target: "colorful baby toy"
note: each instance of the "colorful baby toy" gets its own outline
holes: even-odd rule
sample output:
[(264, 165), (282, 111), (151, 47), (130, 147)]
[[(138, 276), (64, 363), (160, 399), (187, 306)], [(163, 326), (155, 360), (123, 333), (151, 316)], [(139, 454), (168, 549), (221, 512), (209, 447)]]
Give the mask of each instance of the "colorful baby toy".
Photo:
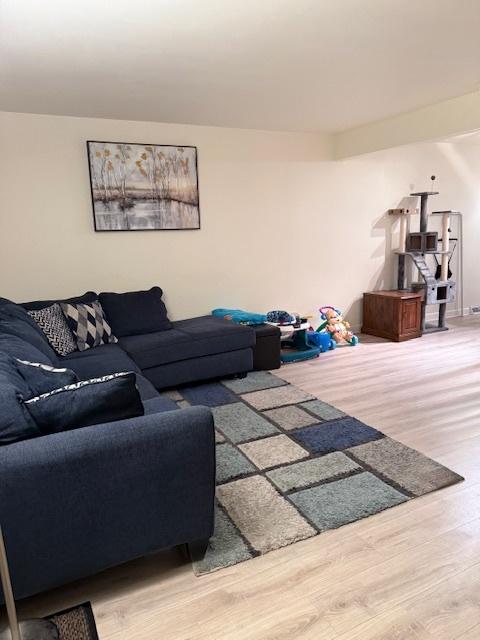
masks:
[(350, 324), (342, 318), (340, 310), (339, 310), (331, 306), (325, 306), (319, 309), (323, 323), (318, 327), (317, 332), (323, 332), (328, 333), (337, 346), (347, 345), (354, 346), (358, 344), (358, 337), (354, 335), (350, 328)]
[(322, 331), (323, 332), (316, 331), (312, 329), (307, 332), (307, 338), (309, 343), (319, 347), (321, 353), (327, 352), (328, 350), (332, 350), (336, 348), (337, 344), (332, 338), (328, 332)]

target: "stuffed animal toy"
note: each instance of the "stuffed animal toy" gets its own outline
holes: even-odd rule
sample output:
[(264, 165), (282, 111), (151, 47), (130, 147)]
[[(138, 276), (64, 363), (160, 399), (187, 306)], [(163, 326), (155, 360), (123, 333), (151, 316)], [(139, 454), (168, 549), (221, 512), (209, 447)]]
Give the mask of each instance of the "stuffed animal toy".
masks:
[(344, 320), (339, 310), (331, 306), (325, 306), (319, 309), (321, 317), (324, 321), (317, 329), (318, 332), (324, 331), (330, 334), (331, 337), (337, 345), (346, 345), (355, 346), (358, 342), (358, 337), (354, 335), (350, 328), (350, 324)]

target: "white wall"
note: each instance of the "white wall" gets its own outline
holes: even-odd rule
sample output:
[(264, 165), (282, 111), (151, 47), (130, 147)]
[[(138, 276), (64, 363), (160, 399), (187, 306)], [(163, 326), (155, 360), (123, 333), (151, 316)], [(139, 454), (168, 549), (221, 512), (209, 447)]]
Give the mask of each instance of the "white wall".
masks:
[[(348, 160), (333, 162), (329, 137), (313, 134), (282, 133), (66, 117), (0, 113), (1, 148), (0, 165), (0, 295), (17, 300), (74, 295), (89, 289), (121, 291), (161, 284), (173, 319), (206, 313), (216, 306), (239, 307), (257, 311), (279, 308), (314, 314), (321, 304), (335, 304), (347, 311), (354, 325), (360, 322), (360, 303), (362, 291), (394, 285), (390, 232), (391, 220), (384, 213), (412, 189), (426, 188), (430, 173), (437, 173), (440, 192), (434, 208), (458, 208), (466, 212), (466, 304), (480, 302), (480, 287), (476, 275), (476, 239), (480, 230), (480, 195), (475, 178), (480, 174), (480, 145), (426, 144), (375, 153)], [(89, 139), (197, 145), (202, 229), (198, 231), (95, 233), (93, 229), (85, 140)]]
[[(442, 142), (412, 145), (369, 154), (346, 160), (336, 162), (336, 183), (340, 192), (337, 202), (337, 211), (348, 219), (357, 237), (357, 256), (348, 250), (346, 263), (352, 271), (357, 270), (354, 280), (362, 290), (395, 287), (396, 269), (392, 249), (397, 248), (398, 234), (398, 222), (387, 214), (387, 209), (399, 206), (403, 197), (412, 192), (431, 189), (430, 175), (436, 175), (435, 188), (440, 194), (429, 199), (429, 211), (446, 209), (461, 210), (464, 216), (464, 307), (480, 303), (480, 272), (478, 257), (478, 240), (480, 232), (480, 145), (457, 142)], [(358, 299), (354, 304), (354, 321), (360, 317), (360, 304)], [(418, 230), (418, 217), (412, 217), (412, 231)], [(437, 229), (439, 221), (430, 219), (430, 228)]]
[(480, 126), (480, 91), (467, 94), (418, 109), (351, 129), (344, 130), (335, 135), (334, 146), (334, 153), (336, 158), (342, 158), (403, 145), (435, 140), (440, 140), (467, 132), (479, 130)]

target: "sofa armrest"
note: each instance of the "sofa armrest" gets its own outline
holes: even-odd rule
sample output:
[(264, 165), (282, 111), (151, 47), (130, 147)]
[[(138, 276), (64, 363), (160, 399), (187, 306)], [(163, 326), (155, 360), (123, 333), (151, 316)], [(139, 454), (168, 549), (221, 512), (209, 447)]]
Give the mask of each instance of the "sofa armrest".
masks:
[(19, 598), (92, 574), (106, 568), (166, 547), (208, 538), (213, 532), (215, 480), (215, 452), (213, 420), (210, 410), (203, 407), (192, 408), (151, 415), (59, 433), (17, 443), (0, 448), (0, 521), (4, 530), (15, 595)]

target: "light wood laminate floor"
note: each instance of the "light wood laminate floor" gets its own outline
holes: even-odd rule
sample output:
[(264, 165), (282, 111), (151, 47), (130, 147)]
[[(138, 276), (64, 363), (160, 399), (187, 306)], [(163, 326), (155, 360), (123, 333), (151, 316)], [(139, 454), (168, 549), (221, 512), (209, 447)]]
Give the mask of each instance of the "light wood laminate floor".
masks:
[(366, 337), (358, 347), (339, 349), (310, 362), (288, 365), (281, 370), (282, 377), (437, 460), (465, 476), (466, 481), (363, 520), (225, 570), (197, 579), (175, 550), (124, 565), (95, 577), (22, 603), (21, 614), (45, 614), (89, 599), (92, 603), (101, 640), (468, 640), (480, 640), (480, 320), (473, 318), (455, 320), (450, 331), (399, 344)]

